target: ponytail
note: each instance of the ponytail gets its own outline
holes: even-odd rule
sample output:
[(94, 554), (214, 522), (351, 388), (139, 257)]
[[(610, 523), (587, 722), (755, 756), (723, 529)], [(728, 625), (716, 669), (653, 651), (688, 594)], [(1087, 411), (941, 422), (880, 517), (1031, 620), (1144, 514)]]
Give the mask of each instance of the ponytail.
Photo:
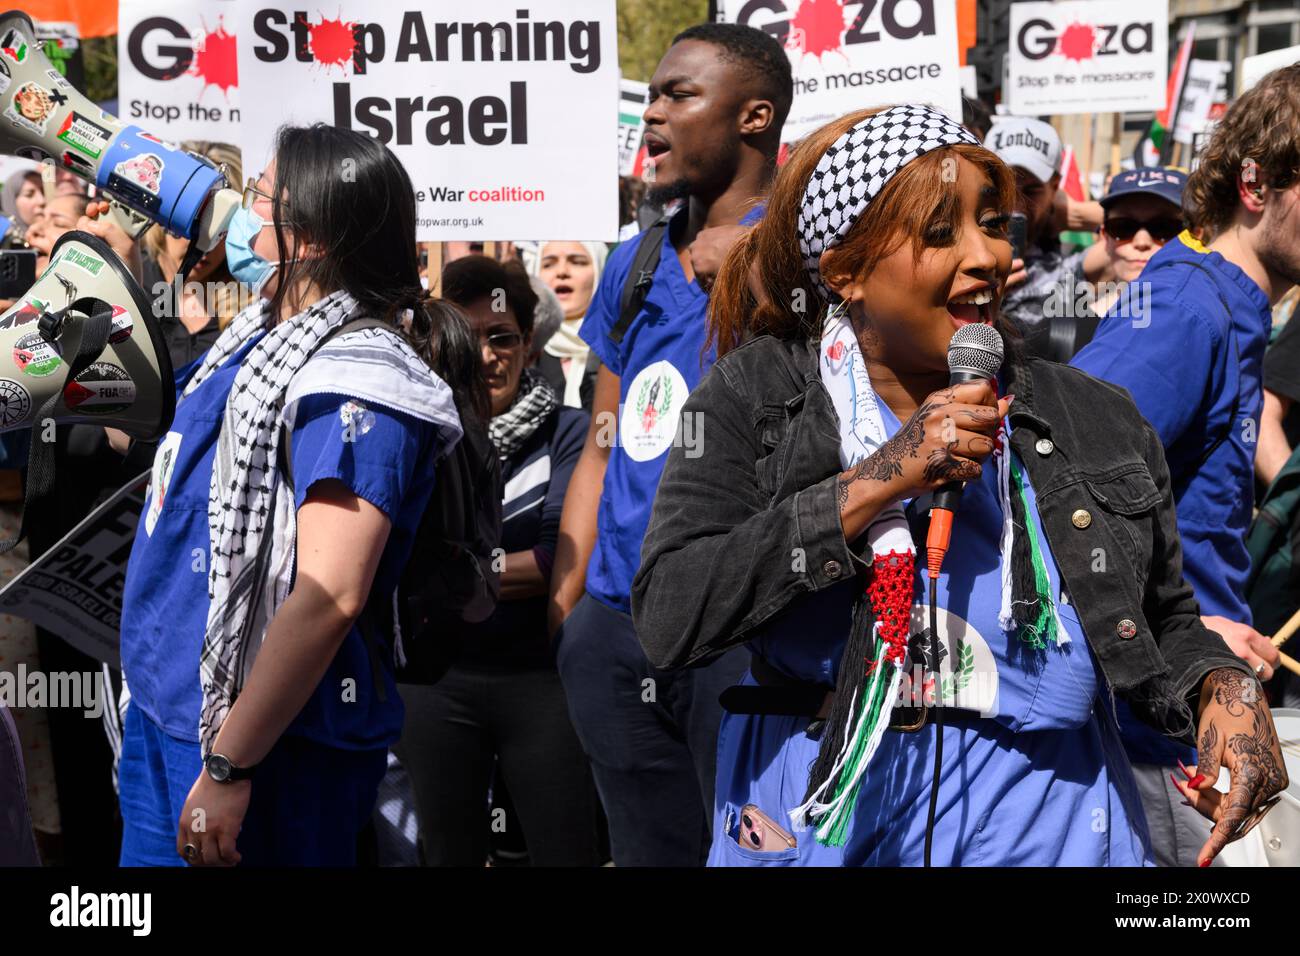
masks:
[(405, 329), (406, 337), (417, 353), (453, 391), (460, 414), (472, 416), (484, 425), (490, 418), (490, 401), (477, 339), (469, 320), (462, 310), (448, 301), (431, 297), (427, 291), (420, 289), (395, 298), (393, 314), (388, 318), (400, 326), (401, 313), (410, 310), (411, 318)]

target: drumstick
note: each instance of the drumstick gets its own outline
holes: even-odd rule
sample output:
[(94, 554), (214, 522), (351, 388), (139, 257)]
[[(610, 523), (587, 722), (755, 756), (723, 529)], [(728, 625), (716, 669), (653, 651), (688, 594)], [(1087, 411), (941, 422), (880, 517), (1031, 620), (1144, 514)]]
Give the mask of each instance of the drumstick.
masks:
[(1279, 647), (1289, 639), (1300, 627), (1300, 610), (1297, 610), (1291, 617), (1273, 636), (1270, 640), (1274, 647)]
[(1280, 662), (1285, 668), (1300, 676), (1300, 662), (1286, 654), (1280, 652)]

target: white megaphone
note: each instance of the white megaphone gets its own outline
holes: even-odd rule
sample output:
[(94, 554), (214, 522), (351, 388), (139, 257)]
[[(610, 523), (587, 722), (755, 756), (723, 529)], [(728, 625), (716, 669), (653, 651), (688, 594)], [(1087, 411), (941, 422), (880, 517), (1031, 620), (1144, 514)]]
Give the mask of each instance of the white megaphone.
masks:
[(0, 151), (43, 162), (52, 162), (92, 183), (140, 217), (138, 222), (118, 221), (130, 235), (137, 235), (151, 221), (174, 235), (191, 240), (201, 253), (211, 249), (221, 240), (242, 196), (228, 187), (224, 174), (205, 160), (159, 139), (138, 126), (124, 124), (116, 117), (98, 108), (55, 69), (34, 40), (35, 32), (31, 18), (20, 10), (0, 14)]
[(47, 495), (54, 485), (53, 425), (65, 423), (84, 423), (117, 428), (138, 439), (153, 440), (165, 434), (175, 411), (174, 375), (167, 347), (142, 289), (107, 243), (88, 233), (73, 230), (61, 237), (52, 249), (49, 266), (25, 294), (0, 316), (0, 432), (30, 428), (32, 433), (25, 485), (25, 505), (18, 534), (0, 542), (0, 554), (11, 550), (24, 537), (31, 503)]
[(170, 425), (175, 407), (174, 377), (167, 347), (141, 288), (106, 242), (88, 233), (73, 231), (62, 236), (52, 250), (49, 266), (29, 290), (0, 317), (0, 432), (65, 423), (86, 423), (115, 427), (138, 439), (152, 440), (162, 436)]

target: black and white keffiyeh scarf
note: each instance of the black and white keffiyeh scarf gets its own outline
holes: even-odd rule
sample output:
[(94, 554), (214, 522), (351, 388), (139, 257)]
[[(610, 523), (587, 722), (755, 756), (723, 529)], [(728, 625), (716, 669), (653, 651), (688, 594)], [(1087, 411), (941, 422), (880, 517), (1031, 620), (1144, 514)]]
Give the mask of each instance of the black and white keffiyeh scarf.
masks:
[(365, 329), (338, 336), (321, 347), (323, 338), (357, 314), (357, 303), (351, 295), (339, 290), (286, 321), (273, 325), (267, 302), (261, 300), (240, 313), (222, 333), (184, 389), (182, 402), (258, 332), (267, 333), (244, 357), (227, 400), (210, 482), (208, 511), (210, 538), (209, 608), (200, 663), (202, 702), (199, 724), (200, 743), (206, 754), (251, 668), (269, 622), (289, 592), (293, 576), (296, 535), (294, 496), (277, 465), (282, 428), (292, 428), (297, 399), (314, 392), (339, 393), (379, 404), (439, 425), (444, 453), (460, 438), (461, 430), (451, 391), (422, 361), (396, 329)]
[(536, 369), (528, 368), (522, 374), (519, 389), (514, 402), (505, 412), (492, 418), (489, 424), (489, 435), (501, 459), (505, 460), (516, 452), (558, 406), (559, 400), (554, 388)]

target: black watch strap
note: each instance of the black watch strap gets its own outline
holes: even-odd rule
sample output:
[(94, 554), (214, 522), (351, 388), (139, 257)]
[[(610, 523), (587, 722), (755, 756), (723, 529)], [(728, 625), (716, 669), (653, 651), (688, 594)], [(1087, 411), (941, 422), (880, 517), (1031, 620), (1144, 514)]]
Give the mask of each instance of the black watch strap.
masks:
[(204, 760), (205, 769), (213, 780), (219, 783), (226, 783), (249, 779), (253, 776), (256, 769), (256, 765), (252, 767), (236, 767), (226, 756), (216, 753), (208, 755)]

